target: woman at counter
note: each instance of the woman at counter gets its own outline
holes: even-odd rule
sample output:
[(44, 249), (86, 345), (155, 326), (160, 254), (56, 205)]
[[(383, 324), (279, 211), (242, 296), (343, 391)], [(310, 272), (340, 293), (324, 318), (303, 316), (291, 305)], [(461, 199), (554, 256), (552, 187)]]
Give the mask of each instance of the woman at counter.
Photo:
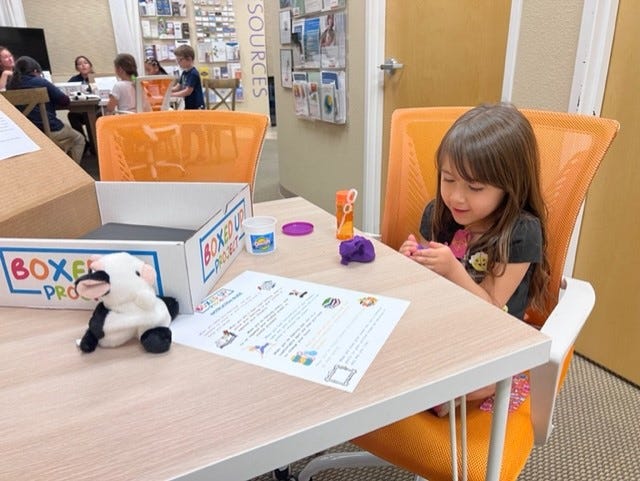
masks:
[[(91, 84), (92, 80), (91, 76), (94, 72), (92, 62), (85, 56), (82, 55), (75, 58), (75, 68), (78, 73), (68, 79), (69, 82), (79, 82), (86, 86), (86, 92), (98, 94), (98, 92), (92, 92)], [(85, 139), (87, 147), (91, 153), (95, 155), (96, 151), (92, 141), (91, 136), (86, 134), (89, 130), (89, 121), (87, 113), (69, 112), (68, 117), (69, 123), (73, 129), (80, 133)], [(96, 112), (96, 117), (101, 114), (99, 107)]]

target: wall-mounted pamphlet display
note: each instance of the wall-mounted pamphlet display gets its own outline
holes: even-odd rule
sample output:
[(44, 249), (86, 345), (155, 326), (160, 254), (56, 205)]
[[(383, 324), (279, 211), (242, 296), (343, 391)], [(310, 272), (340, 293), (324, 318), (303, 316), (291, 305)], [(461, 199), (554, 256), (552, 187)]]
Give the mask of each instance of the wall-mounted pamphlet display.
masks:
[[(295, 113), (296, 117), (340, 124), (346, 123), (347, 115), (346, 80), (346, 0), (280, 0), (280, 39), (283, 46), (290, 45), (292, 75), (283, 70), (281, 76), (283, 87), (289, 88), (289, 79), (293, 79), (292, 90), (294, 97)], [(284, 58), (281, 53), (281, 69), (285, 69)]]

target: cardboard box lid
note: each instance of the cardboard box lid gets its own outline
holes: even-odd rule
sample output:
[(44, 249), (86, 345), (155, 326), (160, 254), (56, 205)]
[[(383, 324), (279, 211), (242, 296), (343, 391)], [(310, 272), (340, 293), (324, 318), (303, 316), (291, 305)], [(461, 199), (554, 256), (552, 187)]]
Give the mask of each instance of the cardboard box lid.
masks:
[(20, 127), (32, 139), (40, 146), (42, 150), (6, 159), (0, 162), (0, 232), (0, 237), (53, 237), (76, 236), (90, 229), (100, 225), (99, 214), (93, 179), (52, 141), (0, 94), (0, 109)]

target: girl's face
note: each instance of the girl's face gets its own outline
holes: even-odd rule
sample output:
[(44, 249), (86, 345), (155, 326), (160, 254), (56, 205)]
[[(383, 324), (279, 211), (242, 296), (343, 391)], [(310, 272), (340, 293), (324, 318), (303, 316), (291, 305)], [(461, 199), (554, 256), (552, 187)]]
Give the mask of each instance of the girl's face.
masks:
[(153, 75), (157, 74), (158, 70), (158, 67), (150, 63), (145, 63), (144, 66), (146, 75)]
[(481, 233), (487, 230), (494, 222), (492, 215), (500, 205), (505, 195), (503, 190), (491, 185), (465, 181), (453, 166), (447, 158), (442, 165), (440, 187), (441, 195), (444, 203), (451, 212), (454, 219), (457, 223), (474, 232)]
[(14, 67), (14, 57), (8, 49), (3, 49), (0, 53), (0, 70), (12, 70)]
[(80, 57), (76, 62), (76, 70), (82, 75), (86, 77), (90, 73), (92, 69), (91, 65), (87, 59), (86, 58)]

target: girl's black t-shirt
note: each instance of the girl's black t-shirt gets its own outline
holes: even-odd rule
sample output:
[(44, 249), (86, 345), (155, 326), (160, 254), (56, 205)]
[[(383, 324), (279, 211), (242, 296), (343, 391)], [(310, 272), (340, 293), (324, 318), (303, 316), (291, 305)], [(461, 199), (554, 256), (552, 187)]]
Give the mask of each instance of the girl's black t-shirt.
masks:
[[(535, 263), (542, 262), (542, 232), (539, 219), (528, 212), (523, 211), (513, 226), (509, 248), (508, 263), (531, 263), (525, 275), (506, 305), (508, 312), (519, 319), (523, 319), (527, 304), (530, 280)], [(471, 277), (478, 283), (486, 276), (486, 253), (479, 251), (467, 250), (460, 260)], [(421, 221), (420, 232), (425, 239), (430, 240), (434, 206), (434, 201), (431, 201), (424, 210)], [(452, 244), (457, 232), (462, 231), (465, 227), (453, 222), (442, 231), (439, 239), (435, 239), (435, 242)]]

